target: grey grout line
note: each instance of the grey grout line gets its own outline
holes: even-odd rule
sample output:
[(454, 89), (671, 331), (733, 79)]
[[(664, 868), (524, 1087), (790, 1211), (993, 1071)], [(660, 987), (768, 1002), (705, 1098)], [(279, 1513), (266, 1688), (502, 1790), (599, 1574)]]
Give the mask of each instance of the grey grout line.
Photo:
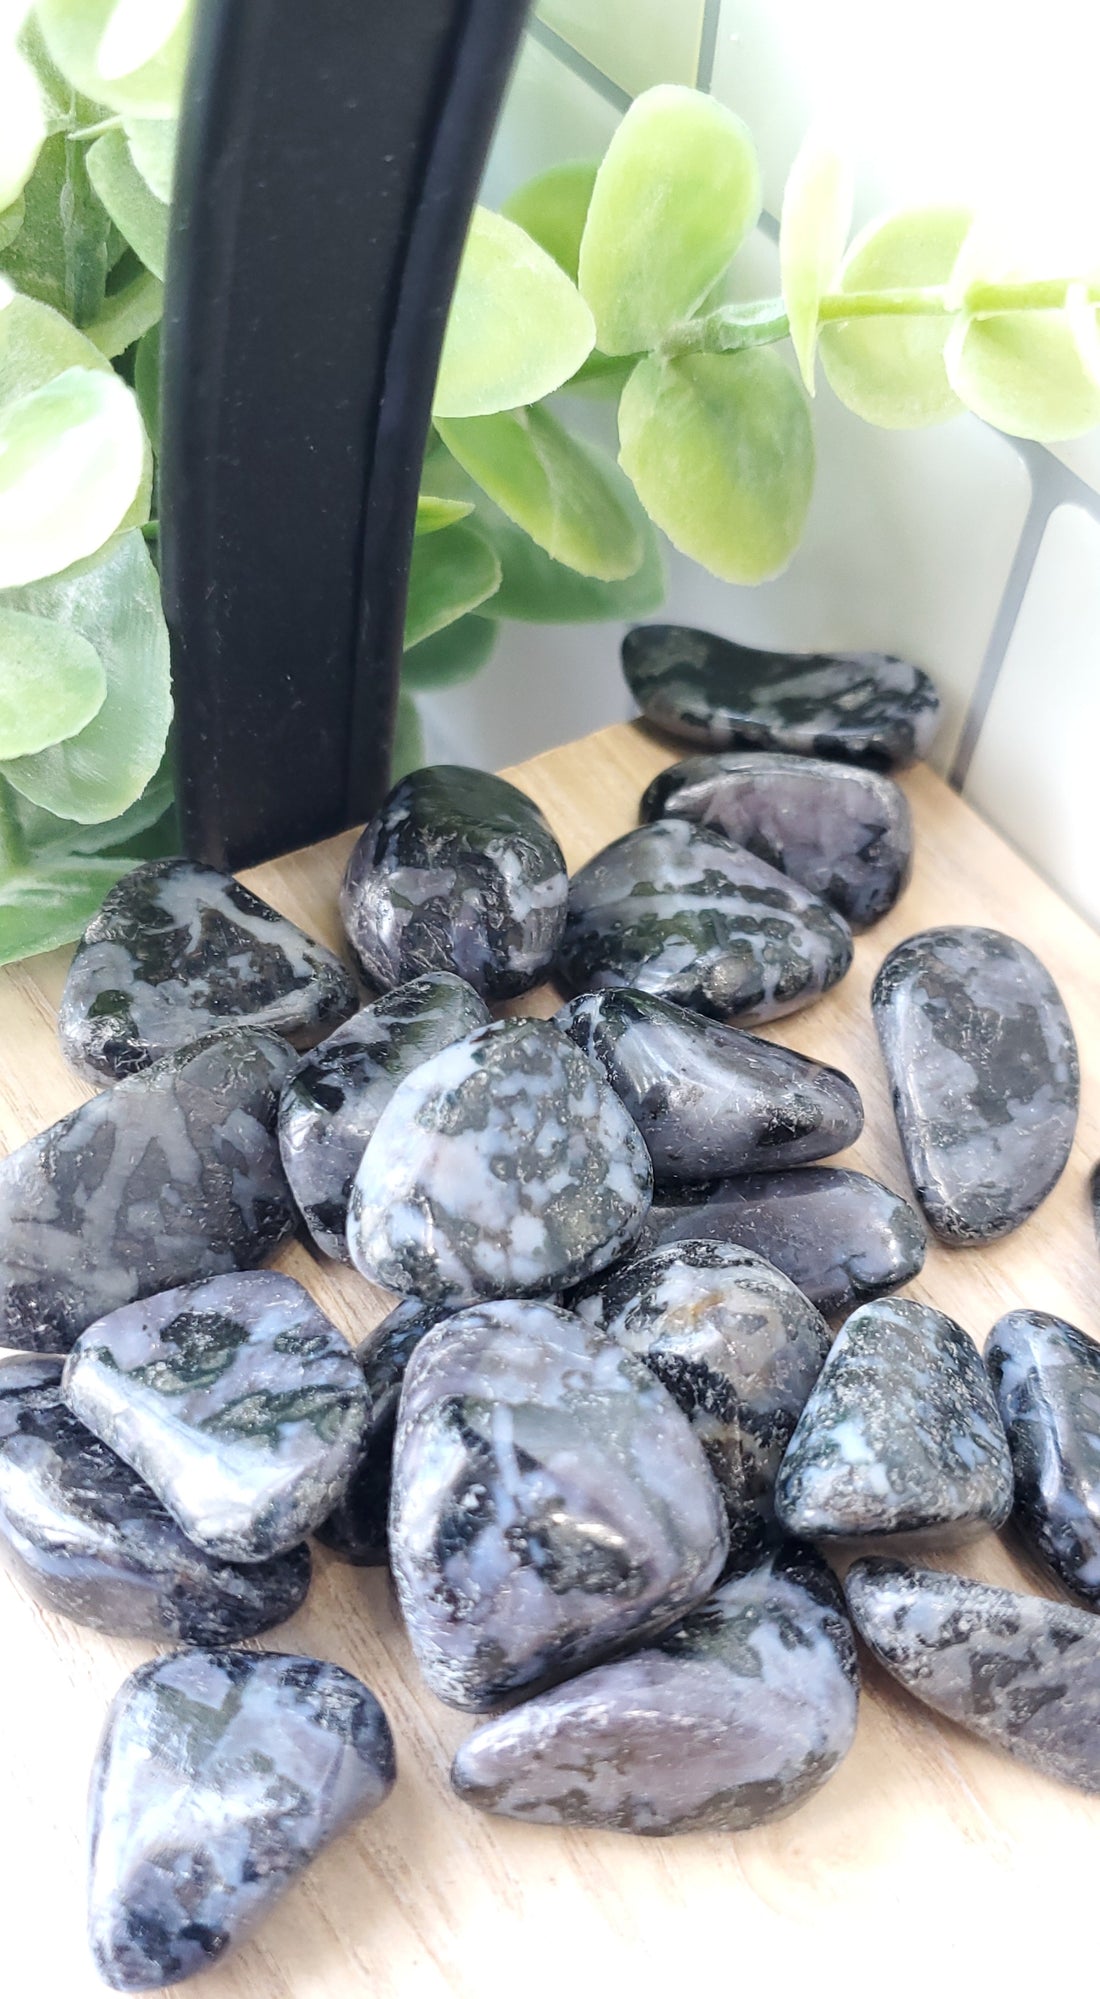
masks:
[(696, 88), (708, 93), (712, 87), (717, 48), (717, 41), (723, 0), (705, 0), (700, 42), (700, 48), (696, 74)]
[(626, 113), (633, 101), (631, 94), (623, 89), (546, 24), (536, 18), (530, 20), (527, 33), (575, 75), (621, 113)]
[(780, 232), (780, 225), (778, 219), (767, 210), (762, 210), (757, 222), (757, 226), (764, 235), (773, 242), (778, 243)]
[(1041, 478), (1033, 480), (1031, 499), (970, 702), (948, 780), (957, 791), (963, 789), (1004, 662), (1050, 515), (1057, 503), (1046, 489), (1046, 482)]
[(1077, 505), (1100, 522), (1100, 494), (1045, 446), (1030, 440), (1007, 438), (1024, 461), (1035, 486), (1043, 486), (1051, 496), (1050, 509), (1063, 505)]

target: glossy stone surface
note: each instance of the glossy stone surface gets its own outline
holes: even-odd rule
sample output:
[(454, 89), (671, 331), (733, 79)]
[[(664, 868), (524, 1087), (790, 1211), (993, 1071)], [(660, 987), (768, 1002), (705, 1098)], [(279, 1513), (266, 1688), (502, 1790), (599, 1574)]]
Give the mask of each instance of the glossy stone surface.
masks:
[(303, 1544), (267, 1563), (237, 1567), (208, 1557), (187, 1540), (148, 1486), (77, 1419), (62, 1401), (60, 1359), (11, 1356), (0, 1362), (0, 1560), (17, 1576), (38, 1603), (92, 1629), (112, 1635), (210, 1645), (247, 1639), (281, 1622), (301, 1606), (310, 1584), (309, 1548)]
[(169, 1291), (117, 1311), (90, 1327), (76, 1344), (65, 1366), (64, 1393), (76, 1415), (146, 1480), (194, 1544), (228, 1561), (262, 1561), (291, 1546), (324, 1519), (349, 1482), (369, 1413), (368, 1392), (349, 1345), (298, 1283), (273, 1271), (229, 1275)]
[(0, 1319), (6, 1346), (65, 1353), (88, 1324), (123, 1305), (178, 1284), (262, 1263), (292, 1234), (297, 1220), (279, 1156), (275, 1129), (280, 1089), (295, 1058), (285, 1040), (241, 1029), (206, 1041), (104, 1091), (0, 1162)]
[(919, 1701), (1048, 1775), (1088, 1791), (1100, 1791), (1100, 1621), (1091, 1613), (942, 1572), (922, 1570), (894, 1560), (866, 1558), (851, 1566), (845, 1584), (850, 1612), (859, 1632), (879, 1663)]
[(488, 1009), (470, 986), (450, 973), (432, 973), (410, 981), (363, 1009), (299, 1062), (283, 1089), (279, 1118), (279, 1139), (284, 1167), (297, 1205), (319, 1250), (337, 1260), (350, 1262), (346, 1240), (347, 1208), (355, 1175), (378, 1118), (399, 1082), (424, 1060), (489, 1020)]
[(653, 1170), (638, 1130), (594, 1066), (548, 1021), (518, 1019), (493, 1023), (445, 1049), (401, 1084), (380, 1117), (353, 1185), (347, 1239), (354, 1265), (372, 1280), (432, 1305), (459, 1306), (482, 1299), (561, 1290), (609, 1264), (635, 1240), (649, 1204)]
[(1011, 1451), (1015, 1485), (1013, 1522), (1031, 1551), (1068, 1592), (1093, 1609), (1100, 1609), (1100, 1347), (1075, 1327), (1050, 1314), (1020, 1309), (1003, 1316), (994, 1326), (985, 1355)]
[(539, 809), (518, 789), (495, 775), (458, 766), (441, 765), (419, 769), (400, 781), (362, 834), (349, 861), (341, 894), (341, 909), (349, 940), (367, 978), (384, 990), (429, 971), (450, 971), (464, 978), (485, 1000), (500, 1001), (520, 995), (541, 981), (551, 965), (562, 934), (568, 885), (563, 855)]
[(921, 1270), (925, 1255), (926, 1235), (919, 1217), (910, 1205), (876, 1180), (845, 1168), (808, 1167), (784, 1172), (758, 1173), (722, 1179), (707, 1187), (662, 1190), (653, 1203), (637, 1247), (639, 1252), (689, 1238), (733, 1242), (755, 1251), (779, 1269), (828, 1317), (837, 1317), (861, 1303), (904, 1284)]
[(776, 1484), (776, 1512), (787, 1532), (815, 1539), (903, 1533), (914, 1544), (953, 1545), (1003, 1525), (1012, 1504), (1012, 1469), (1007, 1442), (981, 1356), (968, 1334), (942, 1313), (911, 1300), (890, 1299), (862, 1306), (848, 1319), (834, 1343), (789, 1444)]
[(786, 1543), (760, 1566), (734, 1579), (649, 1647), (582, 1675), (485, 1723), (459, 1748), (451, 1778), (459, 1797), (485, 1811), (542, 1824), (597, 1827), (653, 1836), (710, 1829), (738, 1831), (787, 1814), (821, 1787), (847, 1753), (855, 1732), (859, 1685), (854, 1643), (839, 1588), (824, 1563), (810, 1550)]
[(634, 830), (605, 848), (573, 877), (559, 968), (573, 992), (631, 987), (721, 1020), (764, 1021), (789, 1013), (811, 1002), (845, 975), (852, 958), (851, 934), (843, 920), (822, 901), (724, 837), (682, 819), (668, 819)]
[(773, 752), (733, 752), (687, 759), (656, 776), (642, 798), (641, 817), (648, 822), (670, 814), (716, 829), (825, 900), (845, 917), (853, 930), (864, 930), (891, 909), (908, 881), (912, 862), (912, 821), (905, 794), (889, 777), (865, 768)]
[(631, 692), (646, 718), (677, 739), (712, 749), (768, 749), (889, 769), (927, 756), (938, 726), (942, 704), (931, 681), (921, 668), (881, 653), (798, 654), (761, 651), (699, 630), (669, 625), (635, 627), (623, 640), (623, 668)]
[(188, 859), (162, 859), (142, 864), (113, 888), (78, 944), (62, 998), (58, 1024), (63, 1050), (77, 1071), (93, 1082), (131, 1075), (213, 1031), (236, 1025), (269, 1030), (304, 1048), (355, 1009), (355, 983), (342, 962), (228, 874)]
[(1056, 1184), (1068, 1159), (1077, 1122), (1079, 1077), (1076, 1043), (1061, 996), (1045, 967), (1024, 945), (998, 931), (962, 926), (929, 930), (906, 940), (885, 959), (872, 988), (872, 1008), (890, 1084), (899, 1133), (916, 1194), (934, 1231), (949, 1243), (970, 1244), (993, 1241), (1021, 1225)]
[(89, 1939), (98, 1973), (113, 1990), (132, 1992), (177, 1983), (216, 1964), (253, 1929), (307, 1865), (338, 1835), (383, 1803), (397, 1779), (392, 1737), (382, 1708), (364, 1685), (334, 1664), (276, 1653), (201, 1650), (177, 1653), (143, 1664), (124, 1682), (111, 1707), (92, 1776), (90, 1812)]
[(390, 1523), (391, 1562), (411, 1643), (430, 1690), (453, 1706), (477, 1710), (493, 1706), (510, 1692), (574, 1672), (625, 1641), (641, 1641), (703, 1599), (718, 1578), (728, 1549), (724, 1509), (697, 1436), (661, 1383), (641, 1361), (573, 1315), (539, 1302), (511, 1301), (468, 1309), (438, 1326), (418, 1345), (408, 1365), (398, 1421)]
[(579, 996), (560, 1010), (555, 1020), (590, 1059), (595, 1061), (639, 1128), (649, 1150), (658, 1184), (705, 1181), (721, 1175), (794, 1166), (838, 1152), (856, 1140), (863, 1127), (863, 1107), (856, 1086), (841, 1072), (749, 1034), (637, 991), (617, 990)]

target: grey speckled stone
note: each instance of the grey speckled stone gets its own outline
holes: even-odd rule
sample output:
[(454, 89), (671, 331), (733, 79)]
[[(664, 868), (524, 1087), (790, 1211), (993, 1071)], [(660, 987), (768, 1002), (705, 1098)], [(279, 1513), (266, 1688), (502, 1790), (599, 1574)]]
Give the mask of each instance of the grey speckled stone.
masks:
[(854, 1643), (837, 1583), (814, 1552), (788, 1543), (752, 1571), (729, 1582), (654, 1644), (625, 1658), (594, 1669), (484, 1724), (459, 1748), (451, 1778), (459, 1797), (481, 1809), (521, 1820), (658, 1835), (713, 1829), (738, 1831), (784, 1815), (803, 1803), (830, 1777), (851, 1746), (856, 1724), (859, 1682)]
[(623, 643), (623, 667), (631, 693), (648, 719), (678, 739), (712, 749), (770, 749), (888, 769), (927, 756), (940, 721), (941, 703), (932, 682), (921, 668), (882, 653), (800, 654), (758, 650), (706, 632), (678, 626), (652, 625), (629, 631)]
[(355, 1267), (374, 1281), (432, 1304), (461, 1306), (481, 1299), (560, 1290), (602, 1269), (633, 1242), (644, 1220), (652, 1187), (652, 1166), (638, 1130), (594, 1066), (549, 1022), (527, 1019), (495, 1022), (442, 1051), (401, 1084), (378, 1121), (352, 1188), (347, 1241)]
[(383, 990), (434, 969), (457, 973), (487, 1000), (502, 1001), (531, 989), (548, 973), (562, 934), (568, 885), (563, 854), (535, 803), (504, 779), (479, 770), (442, 765), (419, 769), (400, 781), (362, 834), (349, 861), (341, 895), (341, 909), (350, 941), (368, 979)]
[(342, 962), (228, 874), (186, 859), (145, 862), (112, 889), (78, 945), (66, 983), (58, 1023), (63, 1050), (77, 1071), (94, 1082), (127, 1076), (219, 1029), (245, 1025), (281, 1034), (303, 1048), (356, 1007), (355, 983)]
[(290, 1655), (201, 1650), (173, 1654), (142, 1665), (123, 1683), (110, 1711), (92, 1777), (90, 1819), (89, 1938), (98, 1973), (113, 1990), (135, 1992), (181, 1981), (214, 1965), (258, 1923), (307, 1865), (340, 1833), (384, 1803), (397, 1778), (392, 1740), (384, 1713), (372, 1693), (339, 1666)]
[(1100, 1163), (1093, 1168), (1090, 1178), (1090, 1194), (1092, 1207), (1094, 1228), (1099, 1244), (1100, 1242)]
[(347, 1342), (296, 1281), (272, 1271), (224, 1276), (167, 1292), (117, 1311), (89, 1328), (77, 1343), (65, 1366), (64, 1393), (75, 1414), (145, 1478), (195, 1545), (228, 1561), (261, 1561), (291, 1546), (328, 1514), (351, 1476), (369, 1411), (368, 1391)]
[(434, 1329), (413, 1353), (404, 1382), (394, 1459), (389, 1550), (401, 1605), (419, 1666), (433, 1692), (454, 1706), (483, 1710), (513, 1691), (573, 1672), (624, 1642), (644, 1639), (704, 1598), (721, 1571), (727, 1548), (725, 1512), (696, 1435), (663, 1386), (642, 1362), (571, 1314), (541, 1303), (512, 1301), (465, 1310)]
[(852, 961), (851, 935), (842, 917), (815, 896), (724, 837), (681, 819), (668, 819), (634, 830), (605, 848), (573, 877), (559, 968), (572, 992), (631, 987), (722, 1020), (765, 1021), (804, 1007), (841, 979)]
[(600, 1068), (638, 1126), (650, 1153), (657, 1183), (701, 1182), (723, 1175), (793, 1166), (823, 1158), (855, 1142), (863, 1127), (863, 1107), (856, 1086), (839, 1071), (764, 1040), (640, 992), (619, 990), (583, 995), (568, 1003), (556, 1017), (557, 1023)]
[(981, 1738), (1048, 1774), (1087, 1791), (1100, 1791), (1100, 1621), (1091, 1613), (945, 1573), (922, 1570), (894, 1560), (866, 1558), (849, 1568), (845, 1585), (851, 1614), (860, 1634), (880, 1664), (917, 1699)]
[(113, 1635), (208, 1645), (230, 1643), (253, 1636), (288, 1618), (306, 1598), (311, 1569), (309, 1549), (303, 1543), (272, 1561), (246, 1566), (229, 1565), (206, 1556), (186, 1539), (149, 1487), (70, 1412), (60, 1397), (61, 1360), (12, 1356), (0, 1362), (0, 1557), (40, 1605), (93, 1629)]
[(841, 1329), (802, 1413), (779, 1472), (776, 1489), (776, 1513), (788, 1532), (814, 1539), (904, 1533), (912, 1544), (952, 1545), (1004, 1524), (1012, 1504), (1012, 1470), (1007, 1442), (981, 1356), (969, 1335), (943, 1314), (911, 1300), (881, 1300), (858, 1309)]
[(0, 1162), (0, 1317), (7, 1346), (65, 1353), (88, 1324), (122, 1305), (181, 1283), (262, 1263), (293, 1233), (296, 1219), (275, 1136), (279, 1091), (295, 1058), (285, 1040), (243, 1029), (208, 1040), (104, 1091)]
[(912, 822), (906, 796), (890, 778), (865, 768), (772, 752), (733, 752), (720, 755), (690, 758), (657, 775), (643, 795), (641, 817), (649, 822), (665, 814), (685, 818), (718, 830), (827, 901), (842, 914), (854, 930), (864, 930), (893, 908), (908, 880), (912, 862)]
[(1029, 1548), (1067, 1590), (1093, 1609), (1100, 1609), (1100, 1347), (1071, 1324), (1045, 1313), (1021, 1309), (1003, 1316), (994, 1327), (985, 1354), (1011, 1450), (1015, 1483), (1014, 1522)]
[(379, 1117), (398, 1083), (422, 1062), (489, 1020), (488, 1009), (470, 986), (450, 973), (432, 973), (408, 982), (362, 1010), (298, 1063), (283, 1090), (279, 1119), (279, 1138), (284, 1168), (298, 1207), (319, 1250), (336, 1259), (350, 1262), (346, 1240), (347, 1209), (354, 1177)]
[(1058, 1181), (1068, 1159), (1077, 1122), (1079, 1077), (1075, 1037), (1061, 997), (1047, 970), (1023, 944), (997, 931), (959, 926), (926, 931), (904, 941), (887, 957), (873, 984), (872, 1007), (890, 1082), (900, 1137), (917, 1197), (935, 1233), (952, 1243), (982, 1243), (1001, 1237), (1024, 1222)]

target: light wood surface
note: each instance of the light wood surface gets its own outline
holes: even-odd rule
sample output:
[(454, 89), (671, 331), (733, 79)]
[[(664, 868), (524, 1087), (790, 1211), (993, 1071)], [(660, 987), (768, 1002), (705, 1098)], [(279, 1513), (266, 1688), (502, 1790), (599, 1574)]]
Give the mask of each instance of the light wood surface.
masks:
[[(1100, 1855), (1100, 1802), (1052, 1784), (935, 1719), (869, 1669), (855, 1748), (835, 1778), (794, 1817), (748, 1834), (653, 1841), (524, 1827), (479, 1816), (450, 1796), (448, 1757), (471, 1724), (421, 1689), (382, 1573), (353, 1570), (317, 1550), (315, 1585), (303, 1610), (261, 1644), (333, 1659), (362, 1677), (383, 1701), (397, 1737), (400, 1783), (387, 1807), (322, 1858), (253, 1941), (194, 1987), (203, 1999), (542, 1999), (594, 1999), (594, 1994), (739, 1993), (749, 1985), (782, 1995), (808, 1977), (826, 1991), (1013, 1991), (1033, 1972), (1064, 1977), (1089, 1945), (1093, 1882)], [(955, 1315), (982, 1344), (1000, 1312), (1023, 1304), (1058, 1312), (1100, 1336), (1100, 1271), (1087, 1201), (1087, 1172), (1100, 1153), (1100, 938), (929, 770), (905, 776), (918, 830), (915, 879), (894, 913), (858, 942), (853, 972), (826, 1000), (772, 1030), (772, 1037), (847, 1069), (864, 1093), (868, 1129), (847, 1158), (905, 1190), (906, 1183), (868, 1010), (869, 982), (889, 947), (927, 924), (976, 921), (1009, 930), (1035, 949), (1060, 983), (1082, 1046), (1083, 1098), (1077, 1148), (1059, 1187), (1027, 1226), (994, 1248), (965, 1252), (934, 1247), (912, 1293)], [(89, 1999), (102, 1992), (83, 1943), (84, 1805), (88, 1772), (109, 1697), (150, 1646), (102, 1638), (36, 1609), (13, 1580), (0, 1576), (0, 1991), (14, 1999)], [(633, 823), (643, 785), (672, 755), (639, 728), (622, 726), (546, 755), (509, 774), (544, 807), (573, 867)], [(56, 952), (0, 976), (0, 1147), (11, 1149), (90, 1094), (66, 1069), (53, 1030), (67, 954)], [(245, 877), (311, 933), (337, 943), (336, 894), (350, 835)], [(370, 1329), (385, 1302), (360, 1280), (293, 1247), (282, 1260), (354, 1339)], [(958, 1556), (957, 1566), (986, 1579), (1041, 1590), (1045, 1586), (991, 1536)], [(545, 990), (526, 1009), (550, 1012), (556, 999)]]

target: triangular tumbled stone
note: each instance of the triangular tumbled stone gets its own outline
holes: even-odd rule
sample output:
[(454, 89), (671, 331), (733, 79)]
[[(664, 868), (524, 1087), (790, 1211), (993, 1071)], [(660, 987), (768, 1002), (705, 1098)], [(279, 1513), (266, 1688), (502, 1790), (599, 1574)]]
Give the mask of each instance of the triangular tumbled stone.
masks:
[(1030, 1549), (1068, 1591), (1093, 1608), (1100, 1609), (1100, 1347), (1071, 1324), (1045, 1313), (1021, 1309), (1003, 1316), (994, 1327), (985, 1354), (1011, 1450), (1015, 1484), (1013, 1520)]

